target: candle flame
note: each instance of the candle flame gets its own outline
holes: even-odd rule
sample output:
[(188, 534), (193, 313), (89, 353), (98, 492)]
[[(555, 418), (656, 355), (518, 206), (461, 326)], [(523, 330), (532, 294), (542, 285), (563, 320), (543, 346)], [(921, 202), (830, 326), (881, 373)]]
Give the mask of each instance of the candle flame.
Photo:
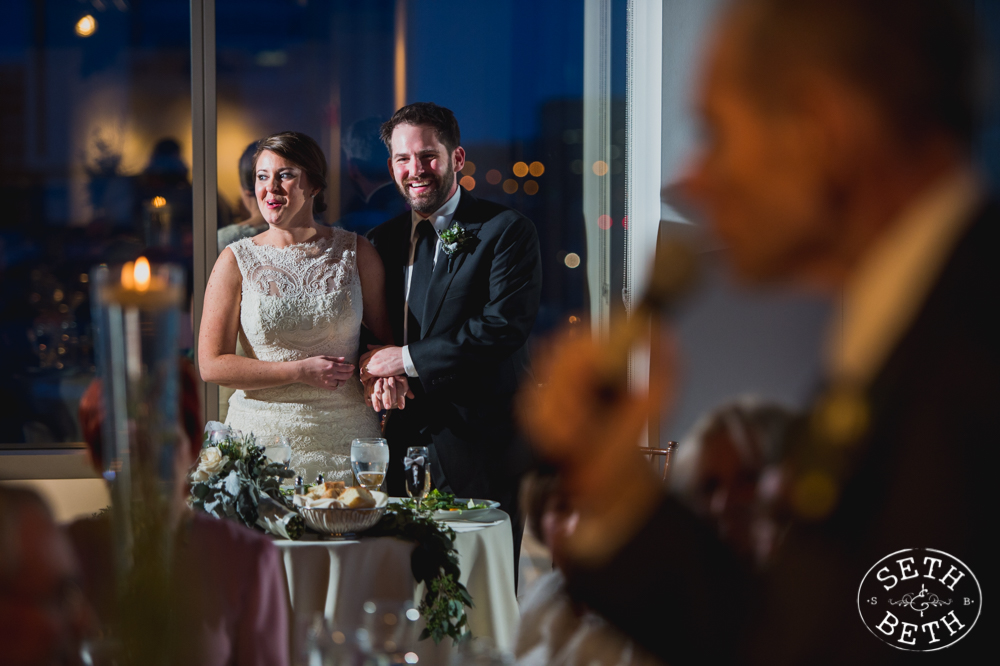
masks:
[(133, 276), (136, 290), (142, 292), (147, 291), (150, 285), (151, 277), (151, 271), (149, 261), (144, 257), (139, 257), (135, 263)]
[(165, 198), (161, 196), (157, 196), (152, 199), (152, 206), (155, 208), (161, 208), (165, 206), (167, 202)]

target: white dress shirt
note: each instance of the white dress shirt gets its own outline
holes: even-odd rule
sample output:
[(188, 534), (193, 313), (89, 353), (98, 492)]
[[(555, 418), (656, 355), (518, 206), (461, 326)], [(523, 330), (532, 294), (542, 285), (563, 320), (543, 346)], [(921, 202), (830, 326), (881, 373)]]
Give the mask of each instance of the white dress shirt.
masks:
[(890, 353), (912, 322), (983, 197), (983, 189), (972, 169), (961, 169), (942, 179), (914, 201), (904, 212), (899, 219), (865, 255), (845, 285), (843, 315), (839, 326), (834, 326), (829, 337), (828, 363), (831, 376), (839, 380), (862, 385), (870, 383), (887, 360)]
[[(406, 374), (411, 377), (419, 377), (408, 350), (408, 327), (409, 293), (417, 236), (417, 225), (424, 219), (415, 210), (410, 212), (412, 223), (408, 264), (405, 269), (405, 294), (403, 320), (404, 324), (402, 355), (403, 363)], [(435, 245), (434, 260), (434, 267), (436, 264), (441, 244), (440, 233), (450, 226), (460, 199), (461, 188), (457, 187), (455, 193), (436, 211), (426, 218), (431, 222), (438, 237)]]

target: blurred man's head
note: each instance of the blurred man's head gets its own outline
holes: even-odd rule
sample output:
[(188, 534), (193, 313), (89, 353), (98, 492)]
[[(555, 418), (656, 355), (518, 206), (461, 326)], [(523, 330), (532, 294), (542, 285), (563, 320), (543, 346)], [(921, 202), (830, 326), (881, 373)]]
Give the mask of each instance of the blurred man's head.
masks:
[(77, 570), (68, 541), (55, 524), (45, 504), (33, 493), (24, 489), (0, 487), (0, 653), (4, 664), (16, 665), (65, 664), (78, 663), (80, 642), (88, 618), (86, 606), (77, 584)]
[(688, 190), (729, 247), (738, 274), (751, 281), (794, 280), (835, 284), (884, 225), (890, 223), (920, 190), (965, 161), (976, 125), (978, 76), (975, 38), (964, 15), (948, 0), (736, 0), (725, 13), (710, 47), (699, 96), (699, 110), (705, 125), (704, 147), (692, 169)]

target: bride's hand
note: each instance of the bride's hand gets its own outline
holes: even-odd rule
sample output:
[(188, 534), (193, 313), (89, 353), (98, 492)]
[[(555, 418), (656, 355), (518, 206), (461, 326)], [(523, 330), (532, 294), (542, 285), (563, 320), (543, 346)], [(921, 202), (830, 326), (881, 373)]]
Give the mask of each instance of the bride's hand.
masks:
[(372, 406), (375, 411), (388, 410), (396, 408), (404, 410), (407, 398), (415, 398), (405, 375), (385, 378), (370, 378), (366, 385), (366, 402)]
[(299, 366), (299, 381), (312, 386), (331, 390), (335, 390), (342, 386), (353, 374), (356, 367), (352, 364), (345, 363), (345, 357), (315, 356), (297, 362)]

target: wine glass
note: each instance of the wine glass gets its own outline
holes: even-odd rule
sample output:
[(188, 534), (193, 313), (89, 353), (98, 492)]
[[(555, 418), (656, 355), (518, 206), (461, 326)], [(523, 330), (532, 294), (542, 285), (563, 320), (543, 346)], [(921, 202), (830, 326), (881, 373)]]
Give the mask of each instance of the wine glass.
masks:
[(427, 447), (408, 447), (404, 462), (407, 494), (416, 500), (417, 509), (421, 509), (421, 501), (430, 493), (431, 481), (429, 452)]
[(285, 436), (275, 435), (275, 436), (266, 438), (264, 442), (264, 455), (273, 462), (281, 464), (287, 468), (291, 458), (291, 448), (288, 440)]
[(351, 451), (351, 462), (353, 471), (358, 483), (369, 491), (380, 490), (386, 475), (389, 459), (389, 451), (386, 440), (381, 438), (362, 438), (352, 440)]

